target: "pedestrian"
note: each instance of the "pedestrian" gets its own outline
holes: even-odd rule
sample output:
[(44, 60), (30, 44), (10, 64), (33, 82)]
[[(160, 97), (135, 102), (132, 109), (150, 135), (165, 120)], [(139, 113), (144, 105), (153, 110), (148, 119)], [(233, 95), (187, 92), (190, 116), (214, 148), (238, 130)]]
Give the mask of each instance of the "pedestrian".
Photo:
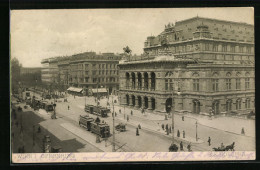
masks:
[(164, 130), (164, 124), (161, 125), (163, 130)]
[(39, 125), (38, 129), (38, 133), (41, 133), (41, 129)]
[(127, 121), (129, 121), (129, 116), (127, 114)]
[(183, 144), (181, 140), (180, 145), (180, 150), (183, 151)]
[(182, 121), (184, 121), (184, 116), (182, 116)]
[(178, 129), (177, 133), (177, 137), (180, 137), (180, 131)]
[(187, 147), (188, 151), (191, 152), (191, 143), (189, 143)]
[(171, 125), (169, 128), (169, 133), (171, 133)]
[(133, 111), (131, 109), (131, 114), (133, 117)]
[(68, 104), (68, 109), (69, 111), (70, 107)]
[(167, 135), (169, 135), (169, 129), (167, 127), (166, 133), (167, 131)]
[(136, 136), (139, 136), (139, 131), (137, 127), (136, 130)]
[(183, 138), (185, 138), (185, 131), (183, 131)]
[(119, 113), (121, 114), (121, 109), (119, 109)]
[(115, 111), (115, 116), (116, 118), (117, 114)]
[(211, 144), (211, 138), (209, 136), (208, 141), (209, 147)]
[(168, 125), (167, 123), (165, 127), (167, 133), (168, 130)]
[(245, 135), (245, 133), (244, 126), (241, 130), (241, 134), (244, 135)]
[(141, 129), (141, 125), (139, 123), (138, 128)]

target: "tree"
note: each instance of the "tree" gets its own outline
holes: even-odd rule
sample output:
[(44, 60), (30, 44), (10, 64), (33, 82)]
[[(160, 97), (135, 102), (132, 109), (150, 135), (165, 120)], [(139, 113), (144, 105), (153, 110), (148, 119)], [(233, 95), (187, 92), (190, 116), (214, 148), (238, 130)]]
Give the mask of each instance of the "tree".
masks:
[(12, 58), (11, 61), (11, 67), (10, 71), (11, 75), (11, 79), (12, 89), (16, 88), (20, 85), (18, 84), (21, 79), (20, 78), (20, 74), (22, 65), (20, 64), (18, 59), (16, 58)]

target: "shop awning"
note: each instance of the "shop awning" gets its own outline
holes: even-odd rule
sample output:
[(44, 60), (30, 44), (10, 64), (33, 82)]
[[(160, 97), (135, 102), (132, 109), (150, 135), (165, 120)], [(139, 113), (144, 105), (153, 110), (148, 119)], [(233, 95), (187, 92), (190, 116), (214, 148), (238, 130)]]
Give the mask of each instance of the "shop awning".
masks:
[(78, 93), (82, 92), (83, 89), (82, 88), (70, 87), (66, 90), (69, 91), (78, 92)]
[(95, 93), (107, 93), (107, 89), (105, 88), (99, 88), (97, 89), (92, 89), (92, 92)]

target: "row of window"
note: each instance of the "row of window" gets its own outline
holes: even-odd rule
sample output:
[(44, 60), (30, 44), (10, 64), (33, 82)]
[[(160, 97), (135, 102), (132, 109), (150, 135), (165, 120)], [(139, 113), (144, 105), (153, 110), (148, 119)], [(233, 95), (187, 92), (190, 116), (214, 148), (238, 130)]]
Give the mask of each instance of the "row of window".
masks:
[[(115, 82), (119, 79), (112, 77), (108, 78), (93, 78), (92, 81), (93, 83), (97, 83), (98, 81), (98, 83), (103, 82)], [(89, 80), (88, 76), (87, 78), (85, 78), (86, 81), (84, 82), (88, 82)]]
[[(231, 45), (228, 51), (228, 45), (222, 45), (220, 49), (218, 44), (214, 44), (206, 43), (204, 49), (205, 51), (222, 52), (240, 53), (245, 53), (252, 54), (253, 52), (251, 46), (246, 46), (246, 48), (243, 46), (239, 46), (238, 48), (238, 52), (235, 45)], [(200, 46), (197, 44), (195, 45), (187, 45), (172, 47), (167, 48), (166, 50), (170, 50), (172, 53), (187, 52), (193, 51), (196, 50), (200, 50)], [(152, 52), (156, 53), (154, 54), (159, 54), (159, 49), (155, 49)]]
[[(102, 70), (96, 71), (98, 70), (93, 70), (92, 73), (92, 75), (98, 75), (96, 74), (101, 75), (108, 75), (110, 72), (110, 75), (115, 74), (119, 74), (118, 70), (109, 70), (111, 71), (108, 70), (104, 71), (106, 70)], [(89, 75), (89, 71), (85, 71), (85, 75)]]
[[(168, 91), (172, 91), (174, 86), (173, 80), (171, 79), (165, 79), (165, 90)], [(212, 79), (212, 90), (216, 92), (219, 91), (219, 79)], [(198, 79), (193, 79), (193, 91), (197, 91), (196, 92), (200, 91), (200, 80)], [(226, 86), (226, 90), (231, 90), (231, 79), (225, 79)], [(242, 79), (238, 78), (236, 80), (236, 90), (241, 90), (241, 80)], [(250, 78), (245, 78), (245, 89), (250, 89)]]
[[(212, 90), (216, 92), (219, 91), (219, 79), (212, 79)], [(193, 79), (193, 91), (197, 91), (201, 90), (199, 88), (199, 79)], [(231, 79), (225, 79), (226, 89), (227, 90), (231, 90)], [(241, 90), (241, 80), (242, 79), (238, 78), (236, 80), (236, 90)], [(245, 89), (249, 89), (250, 87), (250, 78), (245, 78)]]
[[(114, 70), (117, 66), (117, 64), (92, 64), (92, 68), (97, 68), (102, 69), (100, 68), (105, 69), (106, 67), (106, 69), (110, 68), (110, 69), (114, 68)], [(83, 69), (83, 64), (73, 64), (75, 65), (70, 65), (71, 70)], [(89, 68), (90, 64), (85, 64), (85, 69)]]
[[(237, 99), (235, 104), (236, 108), (236, 110), (241, 110), (242, 103), (242, 99)], [(228, 100), (226, 103), (226, 111), (231, 111), (232, 109), (232, 100)], [(250, 107), (250, 100), (248, 97), (245, 101), (245, 109), (249, 109)]]
[[(92, 81), (93, 83), (102, 82), (114, 82), (118, 81), (118, 79), (113, 77), (109, 77), (111, 78), (93, 78)], [(81, 83), (83, 83), (84, 81), (84, 79), (82, 78), (77, 79), (76, 77), (68, 79), (71, 81), (69, 82), (77, 82), (77, 81)], [(90, 82), (90, 78), (89, 77), (85, 77), (85, 83), (86, 82)]]

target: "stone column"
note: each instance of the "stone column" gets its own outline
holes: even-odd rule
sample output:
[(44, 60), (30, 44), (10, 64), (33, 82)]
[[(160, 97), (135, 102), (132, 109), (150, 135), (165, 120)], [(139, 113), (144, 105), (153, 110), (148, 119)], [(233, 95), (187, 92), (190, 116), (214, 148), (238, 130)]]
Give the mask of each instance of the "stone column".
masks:
[(136, 71), (135, 76), (135, 89), (138, 89), (138, 75)]
[(142, 90), (146, 89), (144, 87), (144, 73), (141, 73), (142, 77), (141, 82), (142, 82), (141, 86), (141, 90)]
[(128, 89), (132, 89), (132, 83), (133, 85), (132, 76), (130, 73), (129, 80), (129, 84), (127, 86), (130, 88)]
[(138, 97), (136, 95), (135, 102), (135, 108), (139, 108), (138, 101)]
[(148, 75), (148, 90), (151, 91), (151, 76)]
[(129, 95), (129, 106), (133, 106), (132, 99), (132, 95)]
[(148, 110), (152, 110), (152, 101), (150, 96), (148, 99)]
[(144, 108), (145, 107), (145, 103), (144, 96), (141, 96), (142, 107)]

